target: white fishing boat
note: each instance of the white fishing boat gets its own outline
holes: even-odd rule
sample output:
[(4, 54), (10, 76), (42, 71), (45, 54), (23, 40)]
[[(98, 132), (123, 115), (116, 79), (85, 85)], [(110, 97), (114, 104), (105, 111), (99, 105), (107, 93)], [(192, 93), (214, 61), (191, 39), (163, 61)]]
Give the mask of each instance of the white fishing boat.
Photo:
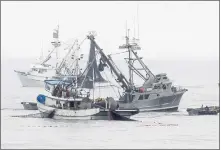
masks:
[(44, 65), (40, 64), (34, 64), (33, 66), (32, 64), (31, 70), (27, 72), (19, 71), (15, 70), (20, 80), (23, 87), (43, 87), (44, 85), (44, 80), (52, 78), (55, 74), (55, 68), (51, 66), (49, 66), (45, 67)]
[[(90, 99), (90, 92), (87, 92), (86, 89), (77, 88), (72, 86), (73, 84), (69, 82), (62, 81), (56, 80), (45, 80), (46, 87), (45, 85), (46, 90), (51, 94), (45, 95), (40, 94), (37, 98), (37, 107), (41, 114), (42, 118), (63, 119), (71, 119), (73, 120), (77, 119), (84, 120), (82, 119), (91, 120), (118, 120), (135, 121), (129, 117), (136, 114), (140, 111), (137, 109), (119, 109), (117, 103), (114, 99), (110, 97), (105, 98), (101, 101), (97, 99)], [(63, 90), (66, 89), (66, 92)]]
[[(27, 71), (21, 71), (15, 70), (20, 80), (23, 87), (44, 87), (44, 80), (58, 78), (62, 78), (67, 74), (62, 74), (60, 70), (62, 69), (60, 68), (64, 67), (64, 61), (58, 62), (60, 61), (59, 58), (58, 53), (60, 45), (61, 47), (61, 43), (59, 40), (59, 27), (53, 31), (53, 42), (51, 42), (53, 46), (53, 48), (45, 59), (41, 58), (41, 61), (37, 63), (31, 64), (30, 70), (26, 72)], [(48, 61), (52, 59), (52, 54), (53, 54), (56, 53), (56, 58), (55, 62), (51, 63)], [(71, 51), (72, 53), (73, 46), (69, 49), (69, 50), (68, 54), (72, 54)], [(73, 45), (75, 45), (77, 43), (75, 42)]]
[(49, 96), (39, 95), (37, 99), (37, 105), (38, 109), (41, 113), (41, 116), (45, 118), (62, 119), (88, 119), (88, 120), (92, 119), (92, 115), (99, 113), (100, 109), (98, 108), (92, 108), (91, 105), (93, 103), (87, 103), (83, 101), (82, 100), (83, 97), (74, 99), (58, 98), (59, 97)]

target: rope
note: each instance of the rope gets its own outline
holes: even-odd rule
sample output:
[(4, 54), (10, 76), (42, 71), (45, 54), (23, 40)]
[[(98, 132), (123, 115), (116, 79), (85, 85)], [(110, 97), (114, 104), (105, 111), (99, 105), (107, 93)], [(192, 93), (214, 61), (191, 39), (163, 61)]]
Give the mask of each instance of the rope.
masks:
[(21, 110), (25, 110), (22, 108), (3, 108), (0, 110), (10, 110), (14, 111)]
[[(109, 82), (110, 83), (111, 83), (105, 72), (104, 73), (106, 77)], [(117, 94), (115, 93), (117, 93), (111, 85), (110, 85), (114, 91), (114, 92), (116, 95), (117, 98)]]
[[(84, 38), (78, 47), (79, 49), (77, 49), (78, 51), (80, 48), (80, 47), (87, 38)], [(65, 77), (68, 73), (67, 69), (65, 69), (64, 75)], [(59, 81), (58, 85), (54, 88), (56, 88), (63, 80)], [(74, 43), (71, 48), (72, 49), (75, 44), (76, 43)], [(74, 61), (71, 66), (72, 67), (75, 61)], [(71, 75), (73, 75), (72, 73)], [(71, 82), (71, 84), (72, 84), (72, 83)], [(76, 84), (77, 84), (77, 83), (76, 82)]]
[[(111, 74), (114, 79), (116, 78), (113, 74), (112, 72)], [(119, 93), (119, 87), (118, 88), (118, 94), (121, 96)], [(119, 82), (116, 82), (119, 84), (117, 85), (121, 86)], [(117, 87), (117, 86), (116, 85), (116, 87)]]
[[(15, 115), (10, 117), (15, 117), (28, 118), (28, 117), (33, 118), (43, 118), (41, 116), (41, 112), (39, 113), (32, 114), (24, 115)], [(51, 113), (51, 110), (49, 110), (44, 113)]]
[(129, 51), (123, 51), (125, 52), (113, 53), (108, 55), (119, 55), (117, 54), (127, 53)]
[[(99, 86), (99, 98), (100, 96), (100, 82), (98, 82)], [(98, 56), (97, 59), (98, 61)]]
[[(79, 50), (81, 46), (87, 38), (84, 38), (80, 44), (78, 45), (77, 50)], [(65, 69), (64, 75), (67, 75), (68, 73), (67, 69)], [(70, 68), (72, 68), (73, 64), (77, 61), (75, 61), (71, 64)], [(74, 44), (73, 46), (70, 48), (73, 48)], [(72, 73), (71, 75), (73, 75)]]
[(94, 58), (90, 64), (89, 66), (88, 64), (88, 66), (82, 74), (84, 74), (86, 71), (87, 69), (87, 72), (80, 87), (82, 87), (85, 80), (87, 76), (86, 76), (92, 65), (95, 60), (98, 53), (99, 52), (96, 53)]
[(42, 113), (37, 113), (35, 114), (22, 115), (18, 115), (12, 116), (10, 117), (15, 117), (28, 118), (28, 117), (33, 118), (41, 118), (41, 116), (38, 116)]
[[(95, 55), (95, 56), (90, 65), (88, 66), (87, 67), (83, 73), (82, 74), (82, 75), (86, 72), (86, 74), (82, 82), (80, 87), (82, 88), (83, 85), (87, 76), (86, 76), (88, 72), (90, 69), (90, 68), (95, 60), (96, 57), (98, 53), (96, 54)], [(68, 100), (72, 97), (68, 97), (66, 99)], [(61, 82), (60, 80), (59, 84)], [(87, 70), (87, 72), (85, 71)], [(76, 84), (78, 84), (77, 82)], [(85, 39), (84, 38), (84, 40), (85, 40)], [(89, 90), (89, 92), (90, 92), (90, 91)]]

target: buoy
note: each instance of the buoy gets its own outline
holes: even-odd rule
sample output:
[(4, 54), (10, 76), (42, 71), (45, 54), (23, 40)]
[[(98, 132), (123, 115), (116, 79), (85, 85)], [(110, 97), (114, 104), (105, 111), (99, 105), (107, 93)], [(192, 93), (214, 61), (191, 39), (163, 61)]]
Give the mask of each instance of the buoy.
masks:
[(139, 92), (142, 93), (144, 92), (144, 88), (139, 88)]
[(41, 94), (40, 93), (37, 97), (37, 101), (43, 104), (45, 103), (45, 96)]

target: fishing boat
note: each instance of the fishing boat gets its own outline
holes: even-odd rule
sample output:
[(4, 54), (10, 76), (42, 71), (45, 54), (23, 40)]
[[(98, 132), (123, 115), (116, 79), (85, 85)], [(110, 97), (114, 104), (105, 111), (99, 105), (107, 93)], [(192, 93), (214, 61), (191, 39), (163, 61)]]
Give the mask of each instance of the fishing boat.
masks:
[(220, 113), (220, 109), (219, 106), (213, 106), (207, 107), (209, 106), (203, 107), (203, 104), (201, 108), (187, 108), (187, 110), (186, 110), (190, 116), (197, 115), (218, 115), (216, 114)]
[[(142, 112), (147, 111), (178, 111), (179, 104), (183, 94), (188, 90), (181, 87), (177, 87), (172, 85), (172, 81), (168, 78), (166, 73), (162, 73), (160, 74), (154, 75), (150, 70), (144, 63), (141, 57), (140, 58), (135, 50), (141, 50), (140, 46), (136, 42), (136, 40), (130, 40), (129, 33), (127, 33), (125, 37), (126, 37), (126, 43), (118, 48), (122, 49), (126, 49), (129, 54), (129, 58), (126, 58), (129, 70), (129, 81), (125, 76), (120, 70), (117, 66), (112, 59), (111, 55), (106, 56), (101, 48), (97, 44), (93, 35), (88, 36), (88, 38), (101, 55), (99, 67), (99, 71), (104, 71), (107, 67), (116, 77), (116, 81), (119, 83), (123, 90), (123, 94), (121, 96), (118, 101), (120, 108), (128, 109), (137, 108)], [(144, 82), (142, 86), (137, 87), (134, 82), (135, 82), (133, 78), (134, 74), (141, 78)], [(142, 66), (139, 69), (132, 64), (136, 61)], [(141, 72), (144, 71), (145, 75)]]
[[(90, 99), (88, 93), (82, 93), (86, 91), (79, 91), (75, 90), (76, 94), (73, 98), (71, 97), (62, 97), (52, 96), (38, 95), (37, 100), (37, 106), (43, 118), (64, 119), (78, 119), (83, 120), (81, 119), (94, 120), (127, 120), (131, 121), (130, 117), (140, 112), (138, 109), (119, 109), (117, 106), (116, 102), (114, 102), (112, 98), (108, 98), (103, 101), (105, 101), (105, 105), (103, 108), (102, 104), (96, 102)], [(79, 93), (81, 95), (76, 95)]]
[[(53, 42), (50, 43), (53, 45), (53, 49), (51, 50), (50, 51), (48, 55), (44, 60), (42, 55), (40, 62), (32, 64), (31, 63), (30, 70), (26, 72), (24, 71), (14, 70), (17, 74), (20, 80), (23, 87), (44, 87), (44, 80), (51, 79), (61, 79), (68, 75), (72, 71), (71, 67), (67, 67), (69, 68), (69, 70), (65, 69), (67, 68), (66, 64), (71, 64), (71, 60), (73, 53), (74, 46), (77, 46), (78, 48), (77, 40), (73, 42), (75, 43), (69, 47), (68, 46), (69, 50), (61, 62), (59, 60), (58, 52), (61, 45), (61, 41), (59, 39), (59, 26), (54, 30), (53, 35)], [(52, 54), (53, 54), (56, 53), (56, 61), (53, 63), (49, 63), (49, 59), (50, 61), (52, 58)], [(65, 70), (67, 72), (64, 72), (64, 68)]]
[(83, 95), (80, 97), (74, 99), (70, 98), (70, 99), (54, 97), (53, 96), (49, 96), (39, 95), (37, 98), (37, 102), (38, 110), (41, 112), (41, 116), (45, 118), (62, 119), (88, 119), (90, 120), (92, 115), (99, 113), (99, 108), (92, 108), (91, 106), (91, 102), (81, 101), (84, 99), (82, 98), (87, 98), (87, 97)]

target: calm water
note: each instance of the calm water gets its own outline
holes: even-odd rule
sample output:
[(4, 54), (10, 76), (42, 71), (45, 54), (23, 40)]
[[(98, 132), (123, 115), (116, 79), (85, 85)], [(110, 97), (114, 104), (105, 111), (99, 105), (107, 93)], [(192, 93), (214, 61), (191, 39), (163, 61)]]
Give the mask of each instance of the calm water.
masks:
[(2, 139), (1, 144), (1, 148), (63, 148), (139, 148), (215, 148), (219, 148), (219, 115), (215, 116), (188, 116), (185, 110), (189, 107), (200, 107), (202, 104), (207, 105), (219, 105), (218, 71), (218, 61), (166, 61), (148, 61), (148, 65), (154, 73), (166, 72), (171, 79), (177, 84), (185, 86), (189, 91), (185, 93), (180, 104), (179, 112), (169, 113), (142, 113), (132, 117), (139, 122), (105, 121), (66, 121), (37, 118), (15, 118), (10, 116), (15, 115), (21, 115), (38, 113), (38, 111), (34, 111), (22, 110), (21, 101), (35, 101), (37, 95), (43, 90), (39, 88), (22, 88), (19, 80), (13, 70), (16, 69), (26, 70), (29, 66), (30, 60), (3, 60), (1, 64), (2, 89), (1, 93), (1, 135)]

